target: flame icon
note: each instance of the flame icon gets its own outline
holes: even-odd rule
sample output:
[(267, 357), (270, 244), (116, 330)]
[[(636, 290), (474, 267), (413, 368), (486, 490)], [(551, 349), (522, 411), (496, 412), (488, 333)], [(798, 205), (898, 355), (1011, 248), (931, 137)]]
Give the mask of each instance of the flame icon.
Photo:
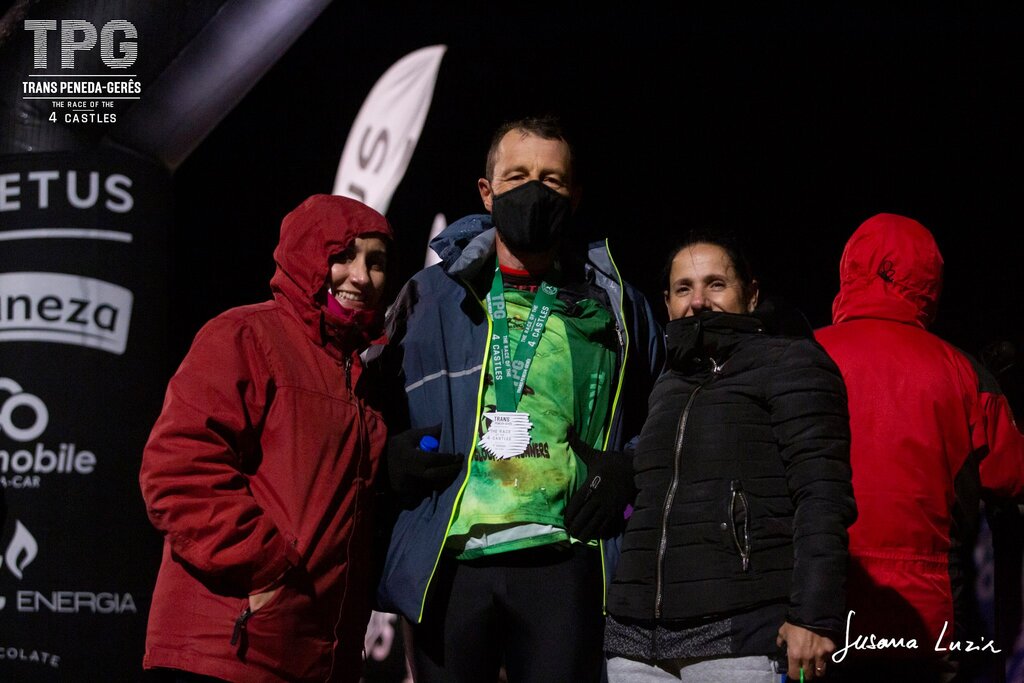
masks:
[[(35, 558), (38, 552), (38, 545), (35, 539), (25, 526), (18, 520), (16, 524), (15, 534), (10, 543), (3, 558), (0, 558), (0, 567), (6, 559), (8, 570), (19, 579), (23, 579), (23, 571)], [(4, 606), (0, 604), (0, 610)]]

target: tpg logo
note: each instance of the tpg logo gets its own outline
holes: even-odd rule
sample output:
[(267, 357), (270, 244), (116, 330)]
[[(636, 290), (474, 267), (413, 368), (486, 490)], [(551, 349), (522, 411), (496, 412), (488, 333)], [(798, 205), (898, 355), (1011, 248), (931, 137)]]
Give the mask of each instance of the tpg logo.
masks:
[[(110, 69), (126, 69), (135, 63), (138, 56), (137, 29), (129, 20), (115, 19), (106, 23), (99, 32), (100, 54), (103, 63)], [(75, 52), (92, 50), (97, 45), (97, 29), (90, 21), (79, 19), (66, 19), (60, 21), (61, 69), (75, 69)], [(43, 70), (48, 67), (47, 33), (58, 30), (58, 20), (24, 20), (24, 30), (33, 32), (34, 68)], [(124, 36), (120, 41), (116, 40), (119, 34)], [(116, 47), (118, 55), (114, 55)]]

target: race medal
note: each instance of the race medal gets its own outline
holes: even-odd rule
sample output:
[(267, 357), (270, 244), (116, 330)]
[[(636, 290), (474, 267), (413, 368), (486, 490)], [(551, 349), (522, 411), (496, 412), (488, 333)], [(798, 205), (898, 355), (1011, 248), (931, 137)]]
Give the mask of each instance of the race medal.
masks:
[(528, 413), (517, 410), (525, 386), (526, 378), (558, 290), (554, 287), (542, 282), (516, 348), (515, 357), (512, 357), (508, 323), (500, 269), (496, 268), (491, 290), (487, 297), (487, 308), (492, 321), (491, 355), (497, 410), (483, 415), (489, 422), (488, 432), (478, 441), (482, 448), (496, 459), (507, 459), (522, 455), (530, 443), (530, 430), (532, 426)]
[(512, 458), (522, 454), (530, 443), (530, 436), (529, 432), (533, 425), (530, 421), (528, 413), (495, 411), (482, 415), (489, 423), (488, 430), (480, 440), (480, 446), (497, 460)]

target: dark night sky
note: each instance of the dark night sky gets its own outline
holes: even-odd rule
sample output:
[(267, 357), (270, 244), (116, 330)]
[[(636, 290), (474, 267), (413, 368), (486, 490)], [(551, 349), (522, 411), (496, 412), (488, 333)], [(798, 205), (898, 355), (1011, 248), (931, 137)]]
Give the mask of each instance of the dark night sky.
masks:
[(935, 331), (972, 353), (999, 335), (1021, 341), (1022, 285), (1019, 219), (1024, 24), (1018, 15), (976, 10), (871, 13), (819, 3), (751, 13), (737, 9), (656, 11), (644, 2), (606, 10), (486, 5), (466, 12), (396, 4), (334, 3), (178, 170), (175, 179), (177, 225), (173, 245), (173, 361), (177, 363), (201, 322), (229, 306), (266, 299), (279, 220), (309, 193), (329, 192), (349, 128), (373, 83), (392, 63), (418, 47), (440, 43), (448, 46), (423, 134), (388, 213), (400, 240), (402, 282), (420, 265), (433, 214), (443, 211), (449, 220), (481, 210), (475, 188), (492, 128), (505, 119), (547, 110), (564, 115), (575, 134), (586, 189), (579, 216), (592, 235), (608, 235), (625, 276), (645, 291), (659, 310), (661, 285), (656, 278), (671, 242), (690, 226), (712, 224), (742, 233), (765, 288), (796, 303), (816, 326), (828, 323), (842, 245), (861, 221), (882, 210), (913, 216), (934, 231), (946, 258), (947, 283)]

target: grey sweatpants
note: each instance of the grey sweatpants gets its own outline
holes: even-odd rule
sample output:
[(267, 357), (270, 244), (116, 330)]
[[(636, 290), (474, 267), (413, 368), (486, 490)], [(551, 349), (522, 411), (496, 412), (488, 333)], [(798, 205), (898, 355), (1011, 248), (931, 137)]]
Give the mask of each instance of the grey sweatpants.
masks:
[(607, 661), (608, 683), (668, 683), (672, 682), (693, 683), (778, 683), (780, 676), (775, 670), (774, 663), (766, 656), (748, 656), (744, 657), (719, 657), (696, 659), (663, 660), (656, 662), (641, 661), (622, 657), (613, 657)]

